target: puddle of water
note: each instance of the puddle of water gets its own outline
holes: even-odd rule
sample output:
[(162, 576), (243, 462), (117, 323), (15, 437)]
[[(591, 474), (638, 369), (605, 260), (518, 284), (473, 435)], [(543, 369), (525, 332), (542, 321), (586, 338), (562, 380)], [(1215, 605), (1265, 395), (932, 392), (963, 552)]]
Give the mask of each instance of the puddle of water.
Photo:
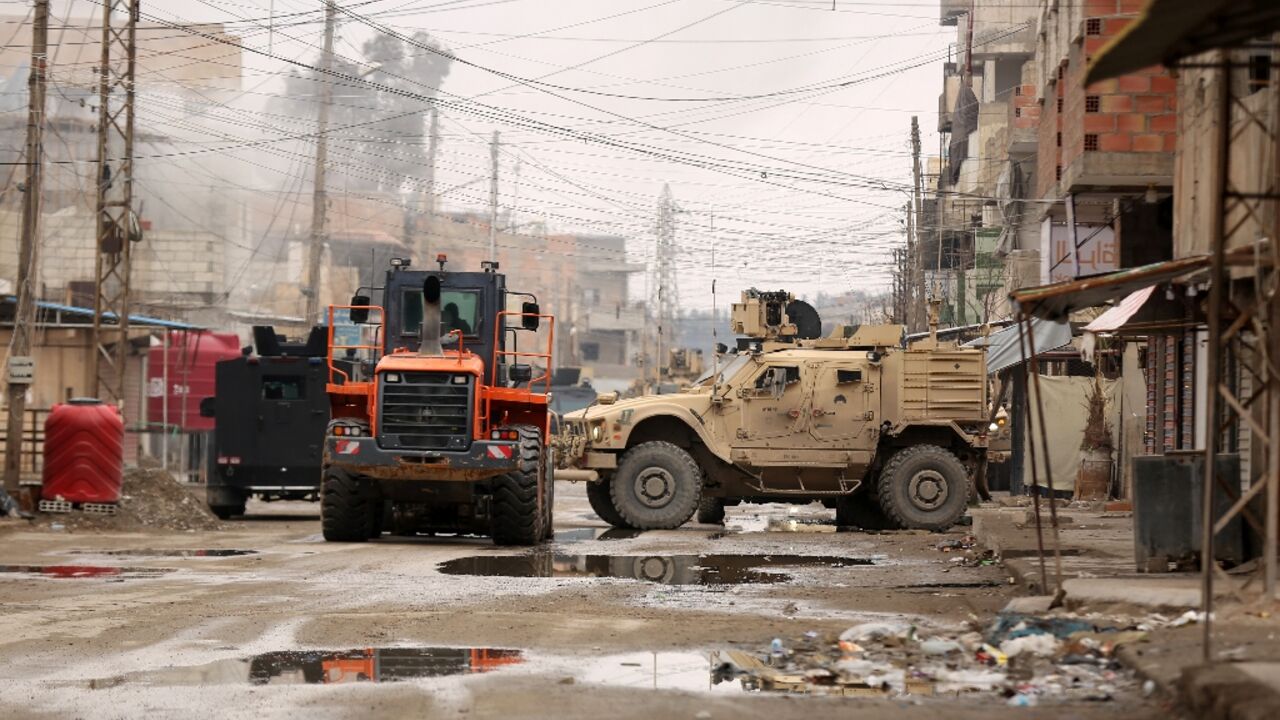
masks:
[(625, 528), (576, 528), (557, 531), (554, 535), (554, 541), (563, 543), (597, 540), (607, 541), (612, 540), (631, 539), (641, 536), (644, 531)]
[(81, 550), (73, 551), (69, 554), (84, 555), (126, 556), (147, 557), (226, 557), (258, 554), (256, 550), (230, 549), (124, 549), (122, 550)]
[(418, 648), (368, 648), (337, 651), (327, 650), (293, 650), (264, 653), (245, 659), (228, 659), (201, 665), (130, 674), (91, 682), (91, 688), (101, 688), (133, 683), (157, 685), (268, 684), (337, 684), (361, 682), (385, 682), (486, 672), (525, 662), (523, 651), (511, 649), (476, 648), (422, 647)]
[(735, 679), (740, 671), (736, 669), (731, 657), (735, 652), (712, 651), (708, 652), (652, 652), (632, 653), (599, 657), (564, 659), (579, 683), (622, 687), (719, 693), (738, 693), (751, 689), (750, 685)]
[(760, 569), (779, 567), (829, 567), (836, 568), (869, 565), (873, 564), (872, 559), (825, 556), (787, 555), (681, 555), (659, 556), (582, 555), (536, 552), (531, 554), (510, 556), (473, 556), (443, 562), (437, 567), (443, 574), (460, 575), (514, 577), (616, 577), (672, 585), (717, 585), (785, 582), (790, 579), (789, 575)]
[(87, 579), (91, 578), (124, 579), (156, 577), (175, 571), (171, 568), (129, 567), (109, 566), (73, 565), (0, 565), (0, 573), (5, 573), (34, 575), (59, 579)]

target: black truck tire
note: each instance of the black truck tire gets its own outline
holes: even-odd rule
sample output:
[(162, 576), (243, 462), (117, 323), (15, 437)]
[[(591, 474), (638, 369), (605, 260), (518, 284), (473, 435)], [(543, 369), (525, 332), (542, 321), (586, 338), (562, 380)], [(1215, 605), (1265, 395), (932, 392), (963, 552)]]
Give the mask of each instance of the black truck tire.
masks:
[(876, 495), (880, 508), (889, 519), (904, 528), (937, 531), (946, 530), (955, 524), (965, 512), (969, 493), (967, 472), (958, 458), (947, 449), (934, 445), (922, 444), (903, 449), (894, 454), (885, 465), (878, 479)]
[(539, 507), (539, 477), (543, 454), (543, 445), (540, 431), (536, 427), (521, 425), (513, 427), (519, 434), (519, 464), (517, 470), (493, 479), (493, 494), (491, 508), (491, 533), (495, 544), (507, 546), (533, 546), (545, 540), (543, 513)]
[(703, 477), (701, 469), (689, 453), (676, 445), (663, 441), (650, 441), (633, 447), (622, 456), (611, 484), (613, 504), (620, 516), (633, 528), (644, 530), (677, 528), (689, 520), (697, 509), (701, 496)]
[(335, 468), (324, 468), (322, 476), (321, 501), (322, 533), (325, 540), (331, 542), (364, 542), (374, 535), (375, 524), (375, 512), (380, 513), (383, 507), (362, 484), (359, 480), (345, 471)]
[(237, 516), (241, 516), (245, 514), (246, 508), (246, 504), (242, 502), (238, 505), (233, 506), (225, 505), (210, 505), (210, 511), (219, 519), (225, 521)]
[(545, 471), (543, 506), (542, 510), (543, 534), (543, 539), (549, 541), (554, 537), (554, 498), (555, 494), (554, 473), (554, 461), (549, 451), (544, 463)]
[(626, 529), (632, 529), (631, 525), (620, 515), (614, 506), (611, 492), (612, 478), (601, 478), (598, 482), (586, 482), (586, 493), (590, 506), (597, 516), (612, 527)]
[(702, 524), (723, 525), (725, 516), (725, 504), (723, 498), (711, 497), (703, 495), (699, 503), (697, 513), (697, 521)]
[(836, 524), (838, 528), (854, 527), (869, 531), (877, 531), (897, 529), (902, 528), (886, 515), (881, 508), (875, 495), (869, 491), (861, 494), (841, 496), (836, 501)]

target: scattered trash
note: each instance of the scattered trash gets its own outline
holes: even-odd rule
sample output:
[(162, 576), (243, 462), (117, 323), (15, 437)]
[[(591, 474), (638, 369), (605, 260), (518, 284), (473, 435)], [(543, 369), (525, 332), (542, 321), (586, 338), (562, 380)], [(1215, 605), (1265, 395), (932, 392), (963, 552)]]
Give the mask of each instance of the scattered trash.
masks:
[(913, 627), (904, 624), (885, 622), (870, 622), (854, 626), (841, 633), (839, 640), (853, 642), (860, 642), (868, 640), (884, 640), (890, 638), (902, 639), (913, 633)]
[(960, 652), (964, 649), (958, 642), (951, 640), (936, 638), (920, 642), (920, 648), (926, 655), (947, 655), (956, 652)]
[(1028, 653), (1038, 657), (1049, 657), (1055, 655), (1059, 649), (1060, 643), (1057, 638), (1050, 634), (1043, 634), (1027, 635), (1007, 640), (1000, 645), (1000, 651), (1010, 658)]

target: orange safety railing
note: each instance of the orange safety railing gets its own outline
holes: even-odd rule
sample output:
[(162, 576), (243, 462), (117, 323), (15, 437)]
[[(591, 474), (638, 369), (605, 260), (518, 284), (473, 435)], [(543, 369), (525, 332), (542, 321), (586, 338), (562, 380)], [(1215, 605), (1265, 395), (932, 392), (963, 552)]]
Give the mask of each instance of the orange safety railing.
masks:
[[(344, 371), (336, 367), (334, 363), (335, 350), (371, 350), (376, 356), (372, 358), (376, 363), (377, 355), (385, 354), (385, 334), (381, 330), (384, 324), (384, 310), (381, 306), (367, 305), (330, 305), (328, 313), (328, 349), (327, 360), (329, 372), (329, 384), (335, 384), (335, 376), (341, 376), (344, 384), (351, 381), (350, 376)], [(341, 344), (335, 343), (335, 310), (367, 310), (376, 313), (377, 323), (367, 323), (376, 326), (378, 330), (378, 344)]]
[[(535, 358), (541, 358), (545, 360), (543, 374), (529, 381), (528, 386), (531, 391), (536, 383), (543, 383), (545, 394), (550, 392), (552, 349), (554, 345), (554, 316), (550, 315), (510, 311), (502, 311), (497, 314), (495, 324), (494, 353), (491, 371), (491, 386), (498, 386), (498, 375), (499, 359), (503, 357), (511, 357), (518, 361), (520, 357)], [(541, 353), (499, 350), (501, 343), (501, 335), (506, 328), (503, 319), (509, 316), (518, 317), (522, 319), (526, 317), (535, 317), (548, 320), (547, 352)]]

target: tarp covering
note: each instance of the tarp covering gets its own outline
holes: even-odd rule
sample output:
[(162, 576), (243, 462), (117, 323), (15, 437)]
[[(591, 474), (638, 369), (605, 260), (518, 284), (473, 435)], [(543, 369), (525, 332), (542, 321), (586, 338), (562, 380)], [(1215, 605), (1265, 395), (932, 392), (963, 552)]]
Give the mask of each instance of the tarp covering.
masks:
[(1250, 38), (1258, 38), (1280, 29), (1280, 4), (1273, 0), (1148, 0), (1139, 16), (1095, 55), (1087, 68), (1086, 85), (1133, 72), (1158, 64), (1166, 64), (1213, 49), (1237, 47)]
[[(1049, 438), (1049, 467), (1052, 471), (1053, 491), (1074, 491), (1081, 458), (1081, 447), (1088, 413), (1087, 400), (1094, 377), (1040, 376), (1039, 381)], [(1028, 425), (1027, 439), (1035, 441), (1036, 467), (1040, 485), (1046, 486), (1045, 455), (1041, 442), (1034, 381), (1028, 381), (1028, 389), (1032, 411)], [(1114, 447), (1118, 447), (1120, 420), (1117, 398), (1118, 381), (1103, 379), (1102, 384), (1107, 400), (1107, 416), (1110, 420)], [(1032, 478), (1029, 473), (1023, 479), (1024, 486), (1030, 487)], [(1031, 456), (1028, 451), (1028, 469)]]
[[(1024, 350), (1019, 347), (1020, 333), (1025, 329), (1025, 325), (1016, 324), (966, 344), (971, 347), (987, 347), (987, 366), (990, 375), (1023, 362)], [(1037, 356), (1070, 344), (1072, 337), (1070, 325), (1065, 321), (1050, 321), (1037, 318), (1031, 318), (1032, 337)], [(1031, 357), (1028, 347), (1025, 352), (1027, 359)]]
[(962, 162), (968, 157), (969, 135), (978, 128), (979, 106), (977, 97), (971, 87), (965, 85), (960, 88), (954, 112), (951, 138), (948, 150), (949, 161), (948, 174), (952, 185), (959, 181)]
[(1154, 285), (1132, 293), (1126, 297), (1117, 305), (1107, 310), (1094, 320), (1085, 326), (1084, 330), (1090, 332), (1112, 332), (1119, 329), (1143, 307), (1155, 289)]

